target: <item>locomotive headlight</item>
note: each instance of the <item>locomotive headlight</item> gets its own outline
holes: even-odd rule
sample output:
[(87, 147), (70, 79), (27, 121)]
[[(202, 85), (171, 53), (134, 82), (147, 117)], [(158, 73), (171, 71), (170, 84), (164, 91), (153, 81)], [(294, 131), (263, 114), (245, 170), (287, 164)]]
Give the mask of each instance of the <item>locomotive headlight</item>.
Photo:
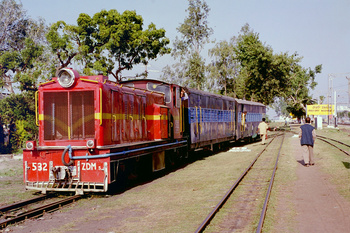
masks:
[(86, 144), (87, 147), (90, 148), (95, 148), (95, 141), (93, 140), (88, 140)]
[(36, 146), (36, 141), (28, 141), (26, 144), (26, 149), (29, 150), (34, 150)]
[(77, 77), (79, 77), (79, 74), (74, 70), (67, 68), (62, 68), (57, 72), (57, 76), (56, 74), (59, 83), (62, 87), (67, 88), (71, 87), (74, 84), (76, 76)]

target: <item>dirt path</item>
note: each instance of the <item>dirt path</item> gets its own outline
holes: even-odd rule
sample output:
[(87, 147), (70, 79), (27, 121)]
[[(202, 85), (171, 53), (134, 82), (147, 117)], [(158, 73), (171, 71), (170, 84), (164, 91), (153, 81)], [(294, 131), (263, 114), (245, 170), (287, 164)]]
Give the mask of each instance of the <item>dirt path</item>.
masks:
[[(303, 166), (303, 159), (301, 155), (301, 149), (299, 143), (299, 139), (295, 138), (291, 142), (297, 150), (294, 155), (298, 164), (296, 172), (298, 178), (294, 187), (294, 200), (291, 201), (295, 204), (296, 216), (296, 221), (295, 228), (296, 232), (350, 232), (350, 203), (341, 196), (339, 194), (335, 187), (329, 182), (327, 175), (323, 173), (317, 165), (317, 156), (316, 158), (316, 166), (307, 167)], [(315, 152), (317, 149), (317, 143), (315, 146)]]

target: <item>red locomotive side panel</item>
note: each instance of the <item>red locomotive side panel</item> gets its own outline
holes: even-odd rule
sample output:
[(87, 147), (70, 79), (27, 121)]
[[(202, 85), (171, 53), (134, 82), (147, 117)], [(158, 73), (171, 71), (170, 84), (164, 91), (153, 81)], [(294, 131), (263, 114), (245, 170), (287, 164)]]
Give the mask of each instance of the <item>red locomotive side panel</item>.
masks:
[[(182, 126), (182, 118), (183, 118), (182, 114), (184, 111), (181, 104), (181, 99), (180, 95), (181, 87), (177, 85), (173, 84), (169, 84), (158, 80), (143, 79), (141, 80), (133, 80), (121, 82), (127, 85), (133, 87), (142, 88), (151, 91), (155, 91), (164, 94), (165, 104), (169, 109), (170, 114), (170, 118), (168, 119), (170, 134), (168, 134), (171, 138), (178, 139), (183, 137), (184, 130)], [(165, 139), (165, 134), (161, 137)]]
[(160, 128), (161, 136), (162, 140), (163, 138), (167, 138), (168, 136), (168, 108), (164, 107), (161, 107), (160, 110)]
[(148, 132), (148, 137), (150, 140), (154, 140), (161, 139), (160, 117), (161, 116), (160, 111), (160, 106), (155, 104), (154, 105), (148, 106), (146, 109), (146, 116), (148, 129), (147, 134)]
[(155, 140), (161, 139), (168, 138), (168, 109), (166, 106), (162, 106), (155, 104), (154, 105), (149, 107), (146, 112), (147, 112), (147, 122), (148, 128), (149, 138)]

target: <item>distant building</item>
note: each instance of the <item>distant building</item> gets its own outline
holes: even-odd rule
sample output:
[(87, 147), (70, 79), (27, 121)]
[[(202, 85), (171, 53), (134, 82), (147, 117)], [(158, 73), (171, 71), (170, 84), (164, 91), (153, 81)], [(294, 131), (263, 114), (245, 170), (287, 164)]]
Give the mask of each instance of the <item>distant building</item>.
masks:
[(350, 108), (347, 106), (341, 106), (337, 105), (337, 112), (347, 111), (350, 112)]

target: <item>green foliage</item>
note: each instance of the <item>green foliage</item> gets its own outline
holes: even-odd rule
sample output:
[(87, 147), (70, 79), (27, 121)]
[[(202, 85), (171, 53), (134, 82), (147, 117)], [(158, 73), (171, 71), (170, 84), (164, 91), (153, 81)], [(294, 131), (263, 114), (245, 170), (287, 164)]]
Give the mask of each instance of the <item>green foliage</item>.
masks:
[[(20, 147), (25, 139), (37, 139), (37, 128), (35, 124), (34, 96), (38, 82), (47, 77), (53, 76), (57, 68), (67, 67), (74, 62), (83, 66), (85, 75), (93, 75), (97, 73), (114, 76), (119, 82), (123, 70), (129, 70), (139, 63), (147, 65), (150, 60), (171, 52), (168, 46), (169, 40), (165, 35), (165, 29), (159, 29), (152, 23), (144, 29), (143, 18), (134, 11), (127, 11), (120, 13), (116, 10), (103, 10), (91, 16), (81, 13), (77, 19), (77, 25), (68, 25), (62, 21), (52, 24), (48, 32), (43, 20), (35, 21), (28, 17), (25, 10), (14, 0), (1, 0), (0, 5), (0, 28), (4, 30), (0, 34), (0, 87), (13, 94), (0, 101), (0, 113), (5, 124), (15, 122), (17, 130), (13, 138), (13, 143)], [(309, 92), (316, 87), (315, 76), (322, 71), (322, 66), (318, 65), (314, 69), (301, 67), (300, 63), (302, 59), (297, 53), (290, 55), (286, 53), (275, 54), (271, 47), (261, 42), (259, 34), (250, 29), (248, 24), (244, 25), (239, 35), (228, 42), (224, 41), (219, 42), (208, 52), (212, 60), (207, 68), (205, 64), (205, 60), (201, 55), (204, 46), (208, 43), (213, 31), (208, 25), (208, 17), (210, 9), (204, 0), (188, 0), (187, 16), (177, 30), (181, 35), (175, 39), (172, 56), (179, 61), (175, 64), (164, 68), (163, 78), (170, 82), (201, 89), (206, 85), (220, 93), (244, 99), (248, 99), (261, 102), (267, 105), (272, 104), (276, 98), (284, 102), (276, 103), (281, 114), (285, 115), (287, 110), (298, 117), (305, 115), (305, 106), (314, 102)], [(15, 95), (15, 88), (23, 93)], [(210, 77), (205, 77), (208, 70)]]
[(188, 61), (187, 68), (185, 71), (185, 76), (188, 77), (192, 77), (192, 78), (188, 80), (186, 80), (190, 82), (185, 82), (185, 85), (187, 85), (191, 87), (195, 87), (199, 90), (201, 89), (205, 79), (205, 62), (201, 59), (204, 59), (197, 53), (192, 53), (191, 56)]
[(320, 104), (323, 104), (326, 98), (325, 96), (319, 96)]
[[(212, 62), (208, 66), (209, 76), (213, 82), (211, 86), (218, 86), (220, 94), (227, 95), (232, 93), (232, 91), (228, 93), (226, 89), (235, 90), (236, 64), (234, 49), (234, 38), (230, 42), (222, 41), (216, 44), (214, 48), (209, 50), (209, 55), (213, 58)], [(234, 92), (232, 96), (235, 96)]]
[(280, 70), (277, 68), (283, 64), (283, 59), (275, 59), (272, 50), (269, 46), (264, 45), (260, 40), (258, 34), (251, 31), (248, 25), (245, 25), (241, 31), (242, 35), (239, 36), (235, 48), (236, 57), (240, 65), (240, 71), (239, 78), (244, 80), (244, 84), (246, 91), (242, 92), (243, 96), (238, 96), (239, 98), (250, 99), (261, 102), (265, 104), (270, 104), (277, 93), (277, 91), (284, 83), (279, 79), (282, 79), (281, 74), (277, 74)]
[(108, 11), (104, 10), (97, 13), (92, 17), (84, 13), (80, 14), (77, 20), (77, 26), (72, 25), (68, 25), (64, 22), (60, 21), (52, 25), (47, 36), (51, 49), (58, 57), (60, 64), (60, 68), (65, 67), (72, 63), (73, 59), (84, 65), (84, 70), (85, 74), (102, 73), (105, 75), (113, 75), (119, 81), (122, 70), (130, 70), (137, 64), (147, 64), (150, 60), (155, 59), (160, 55), (170, 53), (170, 49), (166, 47), (169, 43), (169, 39), (165, 37), (165, 29), (157, 29), (153, 23), (149, 24), (147, 29), (143, 30), (143, 18), (134, 11), (126, 11), (121, 14), (116, 10), (113, 9)]
[(27, 134), (26, 128), (27, 122), (23, 120), (19, 120), (17, 121), (16, 122), (16, 130), (14, 133), (13, 142), (12, 140), (12, 145), (14, 145), (14, 148), (24, 148), (25, 146), (25, 142), (30, 139), (32, 139), (28, 133)]
[(275, 111), (277, 115), (277, 116), (281, 116), (286, 117), (290, 114), (289, 113), (287, 110), (287, 106), (288, 108), (287, 102), (282, 98), (275, 98), (275, 100), (273, 104), (272, 105), (272, 106)]
[(337, 112), (337, 116), (340, 118), (349, 117), (350, 116), (350, 112), (348, 111), (340, 111), (342, 112)]
[(306, 104), (312, 104), (314, 101), (310, 95), (309, 90), (314, 89), (317, 84), (315, 81), (316, 74), (321, 72), (322, 65), (315, 66), (315, 70), (303, 68), (300, 64), (302, 58), (295, 53), (289, 56), (288, 53), (274, 54), (272, 48), (262, 43), (259, 38), (259, 34), (254, 32), (250, 29), (248, 24), (242, 27), (241, 33), (238, 37), (234, 48), (237, 60), (239, 64), (239, 70), (238, 83), (236, 91), (238, 97), (241, 98), (254, 100), (268, 105), (272, 103), (276, 97), (282, 98), (287, 104), (287, 111), (298, 117), (305, 115), (306, 111)]
[[(37, 128), (35, 124), (34, 94), (37, 89), (38, 82), (44, 79), (44, 76), (48, 74), (47, 67), (50, 67), (50, 54), (45, 51), (45, 40), (44, 35), (46, 31), (46, 27), (43, 20), (34, 21), (27, 15), (21, 4), (17, 4), (15, 0), (2, 0), (0, 3), (0, 27), (2, 31), (0, 34), (0, 86), (2, 90), (5, 88), (10, 95), (0, 101), (0, 112), (1, 118), (3, 124), (15, 125), (21, 130), (11, 132), (10, 147), (6, 148), (8, 153), (14, 152), (23, 145), (24, 140), (37, 138)], [(20, 94), (14, 94), (20, 92)]]
[[(66, 67), (70, 64), (72, 60), (78, 53), (78, 49), (75, 43), (77, 38), (68, 30), (72, 27), (69, 27), (65, 22), (61, 21), (55, 22), (57, 23), (52, 24), (47, 34), (46, 33), (46, 38), (49, 43), (52, 53), (56, 55), (61, 65), (58, 69), (65, 67)], [(56, 73), (54, 71), (54, 69), (52, 73)]]
[(176, 81), (173, 83), (200, 89), (204, 86), (205, 80), (205, 73), (206, 69), (205, 65), (205, 61), (200, 54), (205, 44), (209, 42), (209, 38), (214, 31), (208, 26), (208, 22), (207, 20), (210, 9), (205, 1), (197, 0), (189, 0), (189, 6), (187, 10), (188, 16), (177, 30), (181, 35), (181, 39), (176, 37), (172, 54), (175, 59), (179, 59), (179, 62), (170, 67), (170, 66), (165, 67), (162, 78), (167, 81)]
[(0, 51), (18, 50), (15, 48), (19, 48), (23, 46), (23, 42), (26, 37), (27, 33), (26, 27), (27, 28), (30, 21), (25, 12), (22, 8), (22, 4), (17, 4), (15, 0), (2, 0), (0, 3), (0, 26), (1, 30), (0, 39)]
[[(40, 69), (37, 65), (40, 60), (44, 50), (43, 40), (42, 38), (45, 31), (45, 27), (43, 21), (34, 21), (27, 16), (25, 11), (22, 8), (22, 4), (18, 4), (13, 0), (3, 0), (0, 4), (0, 25), (2, 29), (2, 33), (0, 35), (0, 83), (1, 87), (6, 89), (10, 93), (14, 93), (14, 83), (19, 83), (22, 89), (28, 87), (31, 89), (35, 89), (36, 77), (31, 80), (31, 86), (29, 83), (28, 73), (33, 69)], [(22, 80), (24, 74), (26, 76), (23, 81)], [(25, 83), (22, 85), (22, 81)]]
[(11, 153), (17, 151), (17, 149), (22, 147), (24, 142), (27, 140), (36, 140), (38, 131), (35, 121), (35, 115), (34, 96), (29, 92), (18, 94), (12, 94), (8, 97), (1, 100), (0, 103), (0, 114), (2, 117), (2, 123), (7, 124), (16, 123), (16, 132), (11, 132), (13, 136), (11, 140), (11, 147), (8, 152)]
[(213, 30), (209, 27), (207, 19), (209, 14), (210, 9), (205, 1), (197, 0), (189, 0), (189, 6), (186, 12), (188, 12), (188, 16), (181, 25), (177, 28), (178, 32), (182, 35), (182, 40), (176, 39), (174, 51), (173, 55), (187, 56), (186, 54), (194, 50), (198, 54), (205, 44), (209, 42), (209, 37), (213, 34)]

